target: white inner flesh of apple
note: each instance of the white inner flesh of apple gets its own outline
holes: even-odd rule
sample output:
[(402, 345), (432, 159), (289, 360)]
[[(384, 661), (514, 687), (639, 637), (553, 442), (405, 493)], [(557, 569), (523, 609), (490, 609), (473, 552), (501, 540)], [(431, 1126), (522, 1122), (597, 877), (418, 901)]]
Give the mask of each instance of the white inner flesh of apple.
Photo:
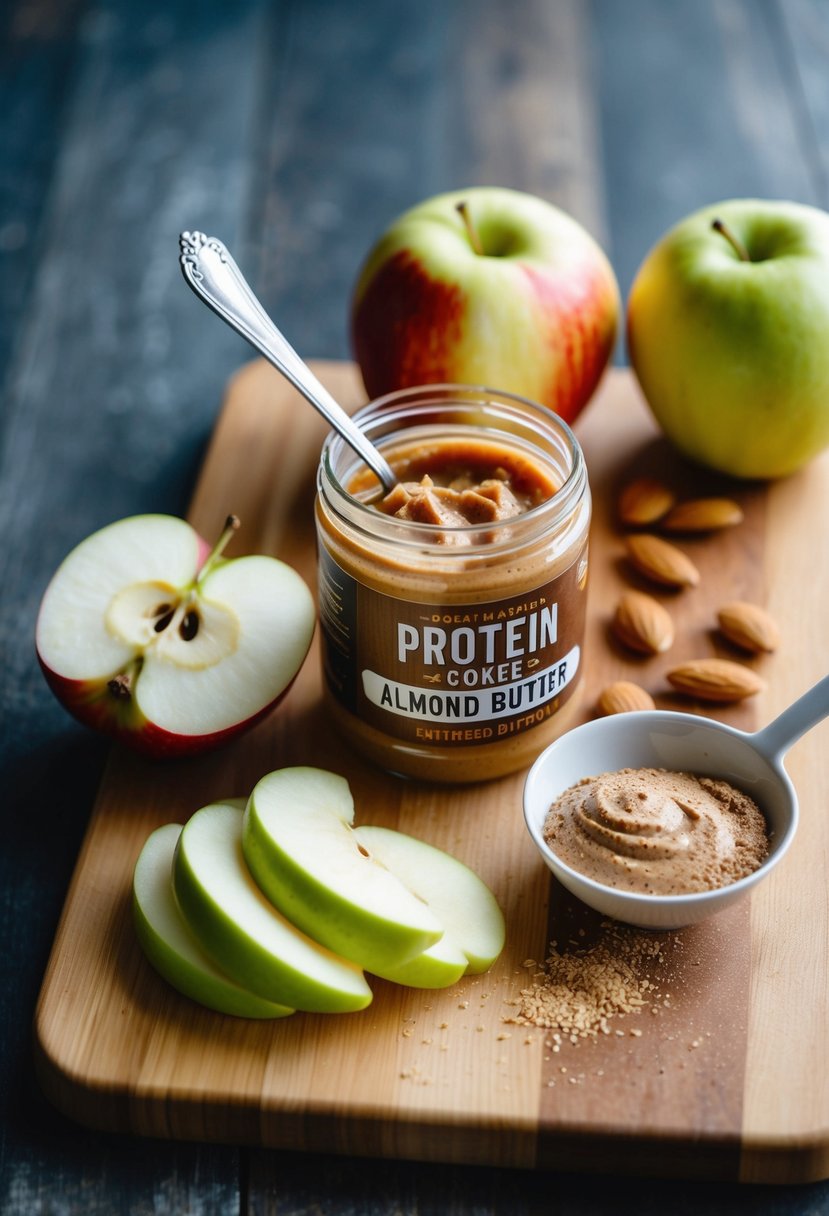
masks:
[(444, 940), (462, 951), (468, 961), (467, 970), (472, 973), (482, 973), (493, 963), (503, 948), (505, 937), (504, 917), (493, 894), (477, 874), (456, 858), (420, 840), (390, 829), (367, 825), (354, 829), (355, 838), (430, 908), (445, 930)]
[(293, 569), (268, 557), (249, 556), (228, 562), (210, 572), (201, 585), (201, 606), (207, 632), (214, 605), (233, 613), (240, 621), (235, 649), (207, 667), (184, 667), (163, 652), (147, 652), (136, 692), (141, 712), (158, 726), (183, 734), (208, 733), (249, 717), (276, 698), (292, 680), (306, 654), (314, 628), (315, 613), (312, 597), (305, 583)]
[(377, 859), (351, 827), (355, 807), (346, 781), (336, 774), (309, 767), (286, 768), (265, 776), (255, 787), (246, 812), (245, 849), (249, 864), (271, 899), (292, 919), (314, 937), (373, 971), (379, 960), (404, 962), (442, 937), (443, 926), (423, 900), (409, 890), (382, 861)]
[(285, 1006), (264, 1000), (243, 988), (217, 967), (201, 947), (186, 925), (174, 899), (172, 885), (172, 866), (175, 850), (182, 828), (177, 824), (168, 824), (158, 829), (147, 839), (135, 867), (133, 885), (134, 898), (149, 932), (141, 934), (143, 945), (152, 963), (169, 982), (186, 995), (222, 1012), (255, 1017), (279, 1017), (288, 1015), (294, 1011)]
[[(186, 855), (186, 864), (198, 884), (197, 902), (206, 907), (207, 915), (225, 920), (239, 940), (233, 971), (236, 978), (255, 990), (255, 978), (241, 975), (246, 966), (243, 956), (246, 948), (272, 971), (275, 984), (286, 984), (286, 996), (273, 997), (305, 1009), (321, 1008), (313, 993), (342, 994), (356, 1008), (369, 1003), (372, 996), (361, 970), (310, 939), (285, 918), (266, 899), (248, 871), (242, 852), (242, 808), (229, 802), (213, 804), (198, 811), (184, 828), (179, 847)], [(204, 946), (210, 949), (209, 932), (187, 916), (188, 922)], [(183, 903), (179, 887), (184, 871), (176, 861), (175, 890)], [(311, 992), (311, 1001), (304, 1000), (306, 986)]]
[(218, 732), (251, 717), (276, 700), (295, 675), (309, 648), (315, 620), (314, 604), (306, 584), (294, 570), (270, 557), (254, 556), (219, 562), (196, 579), (200, 552), (198, 536), (186, 522), (166, 515), (125, 519), (94, 534), (74, 550), (58, 570), (44, 598), (37, 629), (38, 652), (47, 667), (65, 679), (96, 683), (114, 682), (114, 691), (131, 700), (138, 714), (172, 735), (202, 735)]
[(106, 616), (114, 599), (123, 589), (139, 583), (175, 588), (189, 585), (196, 573), (199, 556), (198, 536), (185, 521), (165, 516), (139, 516), (119, 521), (90, 536), (71, 552), (55, 574), (44, 598), (38, 622), (38, 648), (44, 661), (58, 674), (67, 679), (85, 681), (104, 680), (126, 667), (137, 656), (138, 645), (106, 626)]

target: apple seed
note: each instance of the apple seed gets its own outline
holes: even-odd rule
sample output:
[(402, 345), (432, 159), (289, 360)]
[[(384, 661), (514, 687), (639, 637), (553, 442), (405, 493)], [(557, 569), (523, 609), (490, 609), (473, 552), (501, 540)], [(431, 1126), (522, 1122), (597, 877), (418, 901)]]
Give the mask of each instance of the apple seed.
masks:
[(198, 613), (194, 610), (189, 610), (185, 614), (179, 626), (179, 633), (182, 639), (186, 642), (192, 641), (196, 636), (198, 632), (200, 622)]
[(175, 614), (175, 609), (167, 605), (162, 605), (155, 615), (159, 618), (155, 620), (154, 629), (155, 633), (161, 633), (167, 628), (173, 619)]

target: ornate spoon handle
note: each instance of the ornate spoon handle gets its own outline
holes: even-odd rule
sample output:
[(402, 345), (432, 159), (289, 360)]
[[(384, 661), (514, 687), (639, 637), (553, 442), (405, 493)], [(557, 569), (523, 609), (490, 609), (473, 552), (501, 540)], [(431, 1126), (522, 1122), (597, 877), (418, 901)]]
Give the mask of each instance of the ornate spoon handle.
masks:
[(289, 380), (300, 393), (312, 404), (379, 478), (386, 491), (393, 489), (397, 480), (389, 464), (311, 371), (266, 313), (225, 246), (219, 239), (197, 232), (183, 232), (180, 237), (180, 263), (184, 277), (191, 288), (218, 316), (239, 333)]

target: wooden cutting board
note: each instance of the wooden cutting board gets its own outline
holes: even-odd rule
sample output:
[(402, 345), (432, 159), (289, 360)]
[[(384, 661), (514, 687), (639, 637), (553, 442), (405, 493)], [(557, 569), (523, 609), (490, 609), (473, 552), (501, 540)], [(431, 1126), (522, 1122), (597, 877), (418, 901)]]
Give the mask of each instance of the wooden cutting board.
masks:
[[(596, 932), (596, 922), (550, 879), (524, 831), (521, 809), (522, 773), (481, 786), (446, 788), (396, 780), (356, 760), (332, 732), (321, 707), (318, 659), (313, 653), (283, 707), (257, 730), (212, 756), (162, 765), (113, 749), (66, 901), (36, 1013), (35, 1052), (41, 1086), (60, 1108), (83, 1123), (153, 1136), (238, 1142), (294, 1149), (526, 1167), (568, 1167), (769, 1181), (807, 1180), (829, 1175), (829, 903), (827, 899), (829, 728), (821, 726), (795, 747), (788, 766), (802, 797), (802, 823), (794, 848), (750, 901), (667, 941), (659, 983), (671, 998), (654, 1016), (632, 1015), (612, 1024), (622, 1032), (552, 1050), (544, 1032), (503, 1022), (550, 940)], [(177, 995), (149, 968), (132, 933), (130, 906), (132, 868), (147, 834), (163, 822), (181, 821), (213, 798), (247, 793), (263, 773), (289, 763), (315, 763), (343, 772), (352, 783), (360, 820), (396, 827), (451, 851), (476, 869), (493, 888), (507, 916), (507, 948), (491, 972), (435, 994), (373, 981), (375, 1002), (359, 1015), (301, 1015), (264, 1025), (213, 1014)], [(730, 598), (765, 603), (782, 624), (783, 644), (777, 654), (755, 661), (769, 687), (751, 703), (716, 715), (748, 729), (764, 724), (829, 668), (824, 594), (829, 593), (829, 457), (773, 487), (731, 485), (684, 465), (659, 436), (627, 372), (613, 371), (578, 426), (595, 499), (583, 716), (591, 716), (598, 692), (609, 680), (627, 675), (650, 688), (660, 705), (697, 709), (667, 695), (663, 672), (680, 657), (730, 652), (714, 633), (716, 607)], [(314, 582), (313, 492), (323, 424), (272, 369), (257, 360), (232, 380), (189, 515), (204, 537), (216, 536), (230, 510), (244, 521), (234, 550), (278, 553)], [(611, 642), (607, 622), (620, 591), (631, 584), (612, 507), (620, 485), (642, 471), (655, 471), (687, 494), (728, 490), (744, 504), (746, 521), (726, 534), (685, 544), (703, 574), (699, 588), (663, 597), (677, 621), (678, 641), (667, 657), (634, 660)], [(353, 367), (331, 363), (317, 368), (338, 398), (356, 405), (363, 396)]]

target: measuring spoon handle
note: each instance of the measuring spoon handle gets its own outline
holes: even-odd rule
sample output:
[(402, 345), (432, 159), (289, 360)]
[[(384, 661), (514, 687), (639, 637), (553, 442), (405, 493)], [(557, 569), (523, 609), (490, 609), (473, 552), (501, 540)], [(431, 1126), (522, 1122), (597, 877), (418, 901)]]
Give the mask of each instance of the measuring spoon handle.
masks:
[(752, 736), (752, 743), (772, 762), (781, 762), (789, 748), (805, 733), (829, 715), (829, 675), (827, 675), (786, 709), (770, 723)]

